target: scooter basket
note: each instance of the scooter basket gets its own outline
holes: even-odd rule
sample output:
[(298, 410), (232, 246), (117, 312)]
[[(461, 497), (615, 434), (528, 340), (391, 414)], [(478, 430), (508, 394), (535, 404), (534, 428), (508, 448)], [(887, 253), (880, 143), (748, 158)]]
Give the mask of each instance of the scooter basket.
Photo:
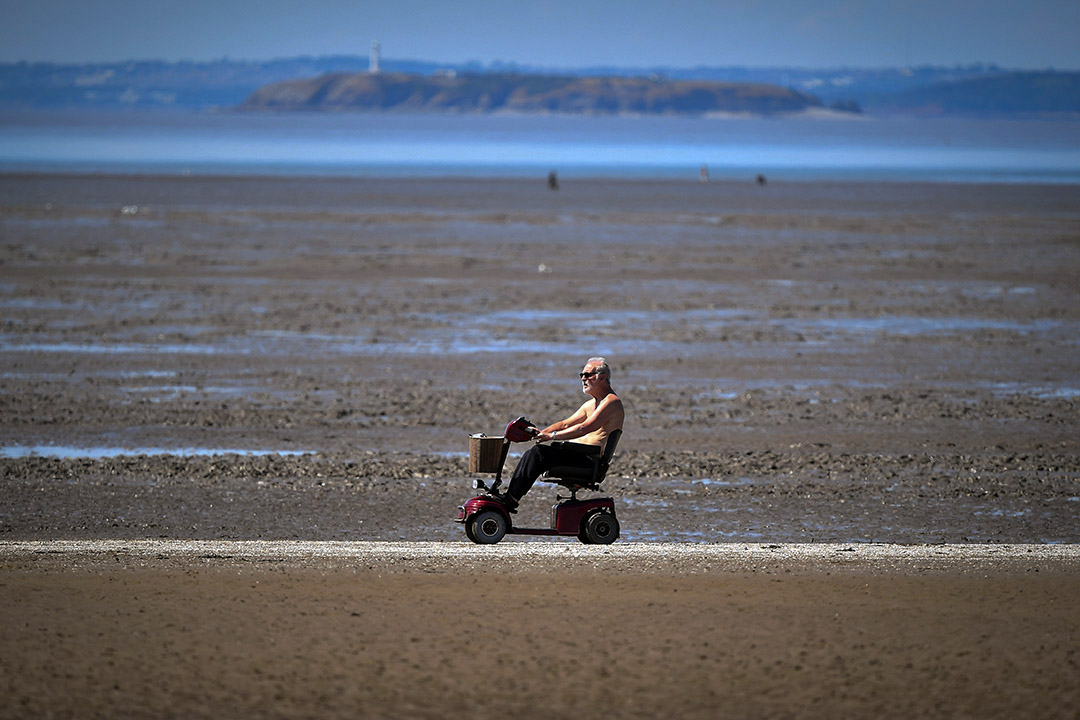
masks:
[(503, 439), (496, 437), (488, 437), (481, 435), (474, 435), (469, 437), (469, 473), (497, 473), (500, 469)]

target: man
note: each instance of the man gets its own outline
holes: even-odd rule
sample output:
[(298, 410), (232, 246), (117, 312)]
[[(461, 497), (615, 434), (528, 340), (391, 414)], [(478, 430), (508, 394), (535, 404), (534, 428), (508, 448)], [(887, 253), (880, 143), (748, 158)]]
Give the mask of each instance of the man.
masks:
[[(590, 466), (590, 456), (601, 453), (610, 434), (623, 428), (624, 411), (622, 402), (610, 384), (610, 369), (604, 357), (594, 357), (588, 361), (579, 375), (584, 393), (590, 397), (572, 415), (541, 430), (535, 438), (538, 443), (523, 454), (510, 480), (506, 493), (497, 495), (512, 511), (542, 473), (555, 466), (575, 465)], [(558, 441), (552, 445), (540, 444), (550, 441)]]

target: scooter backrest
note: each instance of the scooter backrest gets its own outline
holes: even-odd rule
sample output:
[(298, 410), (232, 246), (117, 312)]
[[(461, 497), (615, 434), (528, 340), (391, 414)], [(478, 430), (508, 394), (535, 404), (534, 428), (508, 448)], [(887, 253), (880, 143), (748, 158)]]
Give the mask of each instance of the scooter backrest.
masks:
[(620, 429), (612, 432), (608, 437), (605, 446), (604, 451), (599, 463), (597, 482), (601, 481), (606, 474), (612, 458), (615, 452), (623, 431)]

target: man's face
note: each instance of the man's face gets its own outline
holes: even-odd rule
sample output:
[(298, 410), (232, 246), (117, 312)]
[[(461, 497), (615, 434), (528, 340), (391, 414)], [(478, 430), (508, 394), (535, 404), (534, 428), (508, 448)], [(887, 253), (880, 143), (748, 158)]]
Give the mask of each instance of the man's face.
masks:
[(591, 364), (587, 364), (583, 369), (580, 374), (582, 385), (582, 389), (585, 394), (589, 393), (590, 388), (600, 381), (600, 377), (598, 373), (597, 367)]

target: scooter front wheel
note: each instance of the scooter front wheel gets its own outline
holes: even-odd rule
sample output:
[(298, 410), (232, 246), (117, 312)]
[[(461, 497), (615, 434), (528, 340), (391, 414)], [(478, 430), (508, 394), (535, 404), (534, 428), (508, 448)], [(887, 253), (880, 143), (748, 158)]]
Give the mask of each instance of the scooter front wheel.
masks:
[(505, 535), (509, 528), (509, 524), (506, 516), (496, 510), (484, 510), (469, 518), (466, 525), (466, 534), (474, 542), (480, 544), (493, 544), (499, 542)]

